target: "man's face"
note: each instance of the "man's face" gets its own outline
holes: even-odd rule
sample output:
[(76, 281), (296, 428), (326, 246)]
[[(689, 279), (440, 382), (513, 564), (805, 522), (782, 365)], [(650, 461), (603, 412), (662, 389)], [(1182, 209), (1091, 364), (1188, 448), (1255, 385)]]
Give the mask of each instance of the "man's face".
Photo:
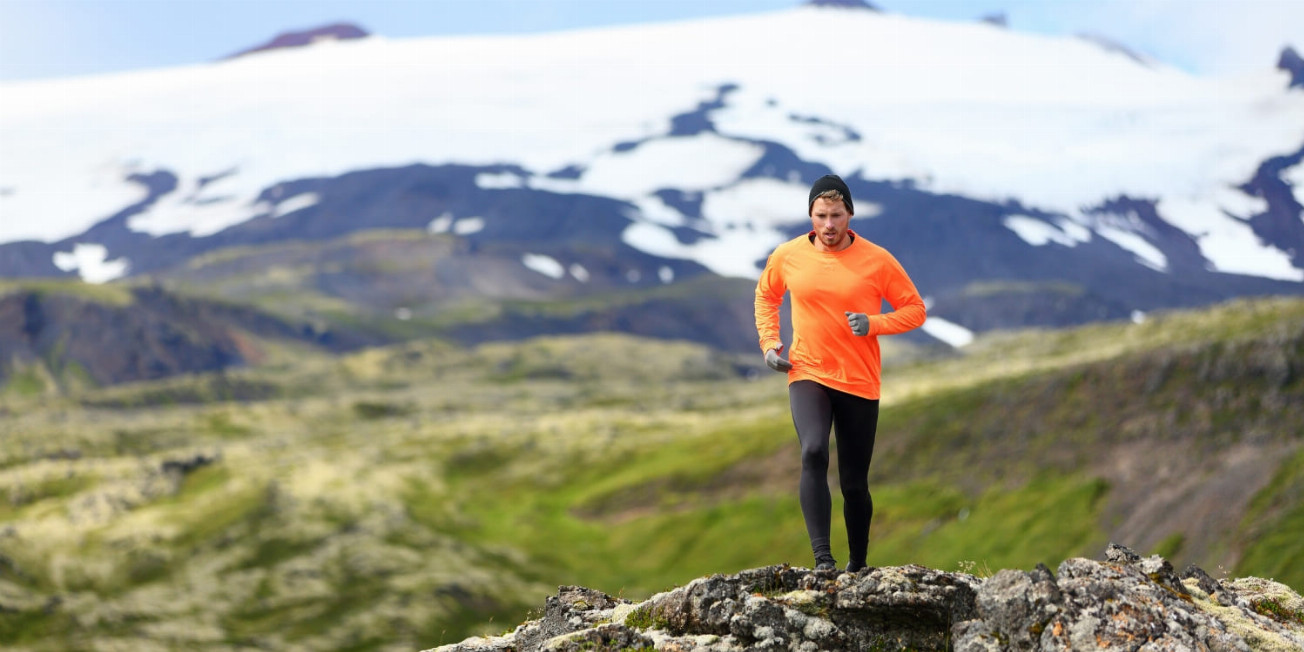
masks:
[(851, 215), (842, 201), (822, 197), (816, 199), (812, 206), (810, 214), (813, 229), (816, 235), (816, 244), (821, 250), (830, 251), (838, 251), (847, 244), (847, 236)]

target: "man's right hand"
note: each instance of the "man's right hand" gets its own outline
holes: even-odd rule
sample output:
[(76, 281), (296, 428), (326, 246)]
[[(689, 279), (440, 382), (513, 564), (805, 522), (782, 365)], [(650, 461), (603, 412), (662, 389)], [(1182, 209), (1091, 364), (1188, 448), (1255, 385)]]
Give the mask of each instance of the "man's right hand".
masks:
[(765, 362), (769, 367), (778, 372), (787, 372), (792, 369), (791, 363), (787, 360), (779, 356), (779, 349), (768, 349), (765, 354)]

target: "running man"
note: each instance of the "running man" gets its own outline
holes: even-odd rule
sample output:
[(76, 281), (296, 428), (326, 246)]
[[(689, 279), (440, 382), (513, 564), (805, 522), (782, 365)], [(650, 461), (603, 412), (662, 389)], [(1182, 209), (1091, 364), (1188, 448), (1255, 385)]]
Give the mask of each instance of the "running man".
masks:
[[(899, 334), (921, 326), (926, 318), (925, 304), (901, 264), (885, 249), (856, 234), (848, 225), (854, 211), (851, 193), (840, 177), (828, 174), (814, 182), (807, 204), (813, 230), (777, 247), (769, 258), (755, 290), (755, 322), (767, 365), (788, 375), (791, 413), (800, 444), (802, 465), (799, 499), (818, 571), (837, 569), (830, 545), (831, 498), (827, 478), (831, 427), (836, 432), (839, 474), (850, 555), (847, 572), (864, 569), (873, 504), (868, 488), (868, 475), (878, 422), (881, 359), (877, 336)], [(792, 341), (788, 359), (781, 357), (779, 309), (786, 290), (791, 302)], [(884, 298), (893, 308), (893, 313), (879, 314)]]

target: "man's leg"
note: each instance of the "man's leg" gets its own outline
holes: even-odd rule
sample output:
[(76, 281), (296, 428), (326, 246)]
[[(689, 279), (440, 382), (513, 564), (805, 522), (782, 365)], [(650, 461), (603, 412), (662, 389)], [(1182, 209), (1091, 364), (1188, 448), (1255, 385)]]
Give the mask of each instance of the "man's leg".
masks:
[(799, 500), (817, 566), (824, 562), (834, 564), (830, 544), (831, 498), (828, 487), (827, 472), (829, 461), (829, 443), (832, 420), (832, 408), (826, 388), (812, 381), (797, 381), (789, 385), (791, 414), (801, 447), (802, 472), (799, 487)]
[(879, 402), (830, 389), (837, 443), (840, 487), (844, 500), (844, 519), (846, 524), (850, 556), (848, 571), (865, 567), (870, 525), (873, 513), (873, 503), (868, 487), (868, 473), (875, 441), (879, 407)]

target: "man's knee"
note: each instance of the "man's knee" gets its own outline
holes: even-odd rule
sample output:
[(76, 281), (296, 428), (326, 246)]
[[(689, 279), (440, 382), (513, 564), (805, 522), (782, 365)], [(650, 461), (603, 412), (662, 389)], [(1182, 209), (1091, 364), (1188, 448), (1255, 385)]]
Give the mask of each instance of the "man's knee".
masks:
[(839, 481), (841, 491), (845, 499), (861, 499), (868, 500), (869, 493), (867, 480), (852, 477), (840, 476)]
[(827, 470), (830, 456), (828, 447), (824, 446), (803, 446), (801, 456), (803, 468), (819, 470)]

